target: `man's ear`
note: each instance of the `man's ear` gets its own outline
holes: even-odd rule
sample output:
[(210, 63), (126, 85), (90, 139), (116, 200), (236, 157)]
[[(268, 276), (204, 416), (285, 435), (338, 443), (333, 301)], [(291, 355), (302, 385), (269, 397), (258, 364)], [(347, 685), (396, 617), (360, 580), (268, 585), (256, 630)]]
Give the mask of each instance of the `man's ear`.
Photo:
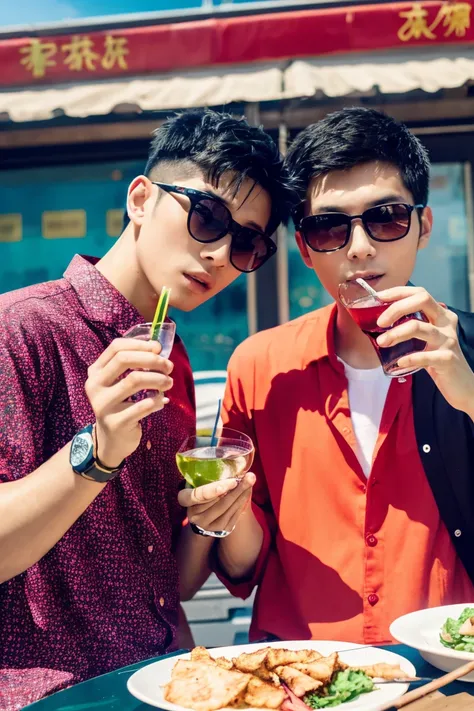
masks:
[(308, 248), (300, 232), (296, 230), (295, 234), (295, 238), (302, 258), (305, 265), (309, 268), (313, 269), (313, 267), (309, 253)]
[(153, 188), (152, 184), (146, 176), (140, 175), (133, 179), (129, 186), (127, 196), (127, 212), (131, 222), (132, 222), (137, 226), (142, 226), (145, 214), (145, 206), (152, 194)]
[(433, 215), (430, 206), (423, 209), (420, 221), (420, 235), (418, 245), (418, 249), (424, 249), (428, 245), (432, 230), (433, 222)]

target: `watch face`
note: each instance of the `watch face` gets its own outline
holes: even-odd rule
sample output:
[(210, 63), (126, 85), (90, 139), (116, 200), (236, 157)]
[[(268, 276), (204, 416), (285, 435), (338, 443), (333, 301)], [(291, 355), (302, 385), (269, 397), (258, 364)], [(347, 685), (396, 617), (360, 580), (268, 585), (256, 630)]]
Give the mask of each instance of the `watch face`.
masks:
[(71, 445), (70, 462), (73, 467), (79, 467), (87, 461), (92, 452), (93, 446), (93, 442), (91, 434), (88, 432), (81, 432), (75, 436)]

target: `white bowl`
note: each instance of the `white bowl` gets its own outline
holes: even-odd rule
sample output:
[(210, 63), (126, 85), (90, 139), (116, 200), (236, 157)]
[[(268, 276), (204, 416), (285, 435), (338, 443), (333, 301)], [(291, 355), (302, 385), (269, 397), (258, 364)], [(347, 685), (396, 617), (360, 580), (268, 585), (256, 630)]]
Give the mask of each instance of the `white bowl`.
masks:
[[(444, 646), (440, 641), (439, 637), (442, 626), (448, 617), (457, 619), (466, 607), (474, 607), (473, 601), (459, 604), (426, 609), (410, 613), (395, 620), (390, 627), (390, 634), (399, 642), (416, 649), (424, 659), (438, 669), (448, 672), (454, 670), (469, 661), (474, 661), (474, 653), (453, 650)], [(474, 672), (462, 677), (461, 681), (474, 682)]]

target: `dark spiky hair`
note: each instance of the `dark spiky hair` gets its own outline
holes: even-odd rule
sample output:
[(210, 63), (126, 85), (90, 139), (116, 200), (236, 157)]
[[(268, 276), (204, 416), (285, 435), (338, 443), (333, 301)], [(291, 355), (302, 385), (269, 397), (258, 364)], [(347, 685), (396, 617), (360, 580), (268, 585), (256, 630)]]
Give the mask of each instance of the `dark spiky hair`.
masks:
[(245, 118), (238, 118), (211, 110), (191, 110), (179, 114), (167, 120), (155, 131), (145, 171), (147, 176), (153, 177), (179, 163), (186, 163), (204, 176), (212, 184), (217, 187), (222, 177), (230, 175), (232, 188), (237, 193), (245, 179), (249, 179), (268, 192), (272, 204), (270, 220), (266, 232), (272, 234), (281, 222), (286, 222), (295, 203), (296, 195), (277, 147), (269, 135), (260, 127), (252, 127)]
[(404, 185), (411, 193), (416, 204), (427, 204), (428, 199), (430, 164), (427, 151), (421, 143), (404, 124), (378, 110), (362, 107), (351, 107), (334, 112), (303, 130), (293, 142), (287, 154), (286, 163), (290, 174), (296, 182), (301, 201), (305, 198), (308, 187), (312, 179), (330, 172), (346, 170), (363, 163), (377, 161), (389, 163), (398, 168)]

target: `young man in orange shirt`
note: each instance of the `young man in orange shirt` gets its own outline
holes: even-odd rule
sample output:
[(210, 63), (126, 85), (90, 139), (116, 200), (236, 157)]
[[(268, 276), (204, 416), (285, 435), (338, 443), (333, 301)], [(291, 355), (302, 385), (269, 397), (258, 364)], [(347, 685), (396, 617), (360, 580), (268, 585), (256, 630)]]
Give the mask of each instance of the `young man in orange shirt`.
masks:
[[(421, 369), (413, 377), (387, 379), (372, 344), (339, 302), (252, 337), (238, 348), (231, 360), (223, 414), (224, 423), (251, 436), (257, 449), (252, 474), (248, 474), (244, 486), (253, 485), (252, 506), (245, 506), (251, 489), (221, 481), (218, 499), (215, 485), (179, 494), (192, 521), (204, 529), (233, 531), (213, 548), (213, 565), (233, 593), (246, 598), (258, 584), (250, 639), (338, 639), (370, 644), (390, 641), (389, 625), (396, 617), (420, 608), (474, 599), (474, 503), (470, 473), (474, 459), (474, 349), (473, 317), (442, 306), (423, 288), (408, 285), (419, 250), (428, 246), (433, 216), (428, 206), (429, 162), (426, 151), (405, 126), (379, 112), (361, 107), (339, 111), (303, 131), (290, 148), (286, 163), (300, 184), (301, 210), (295, 219), (297, 241), (304, 263), (313, 270), (334, 300), (340, 284), (363, 276), (390, 305), (377, 323), (388, 328), (402, 317), (421, 310), (428, 322), (410, 319), (377, 338), (380, 345), (393, 345), (415, 337), (427, 342), (426, 350), (399, 359), (399, 366)], [(210, 545), (204, 537), (199, 545), (204, 556)]]

